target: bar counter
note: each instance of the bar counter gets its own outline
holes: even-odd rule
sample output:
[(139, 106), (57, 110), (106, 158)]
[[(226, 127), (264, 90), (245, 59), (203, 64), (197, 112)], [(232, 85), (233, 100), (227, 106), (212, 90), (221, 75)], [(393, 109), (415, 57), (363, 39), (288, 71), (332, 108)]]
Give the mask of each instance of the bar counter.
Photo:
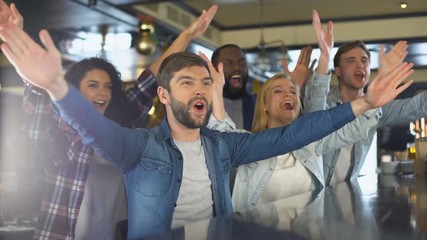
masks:
[(393, 175), (375, 175), (361, 177), (353, 182), (344, 182), (326, 188), (319, 192), (309, 192), (263, 205), (257, 206), (251, 209), (235, 213), (229, 217), (219, 217), (189, 224), (184, 227), (168, 231), (158, 236), (154, 236), (146, 239), (178, 239), (182, 240), (207, 239), (261, 239), (265, 240), (276, 239), (375, 239), (406, 239), (427, 239), (427, 184), (425, 176), (405, 175), (401, 176)]

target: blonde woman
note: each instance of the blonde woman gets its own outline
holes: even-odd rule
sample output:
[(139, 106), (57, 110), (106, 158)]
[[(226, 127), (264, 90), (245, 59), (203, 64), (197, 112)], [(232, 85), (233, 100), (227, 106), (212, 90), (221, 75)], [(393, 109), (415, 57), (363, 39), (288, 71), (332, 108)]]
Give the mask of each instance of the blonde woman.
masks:
[[(318, 141), (310, 144), (298, 150), (264, 160), (240, 166), (237, 172), (232, 199), (234, 210), (241, 210), (253, 206), (289, 197), (301, 193), (323, 188), (324, 184), (323, 165), (322, 154), (345, 146), (362, 139), (367, 138), (369, 130), (376, 126), (381, 115), (380, 109), (374, 109), (364, 113), (355, 120), (337, 131)], [(257, 98), (252, 131), (259, 132), (269, 129), (288, 125), (298, 118), (301, 108), (299, 88), (284, 74), (278, 74), (265, 82)]]

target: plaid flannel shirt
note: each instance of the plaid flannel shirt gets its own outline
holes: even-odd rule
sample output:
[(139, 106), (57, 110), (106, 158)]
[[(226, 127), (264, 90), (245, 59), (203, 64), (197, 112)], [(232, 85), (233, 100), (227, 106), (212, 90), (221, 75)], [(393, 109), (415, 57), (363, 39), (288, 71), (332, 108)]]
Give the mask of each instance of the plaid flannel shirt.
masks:
[[(23, 100), (24, 111), (29, 115), (29, 121), (27, 125), (29, 137), (34, 143), (40, 156), (43, 160), (45, 167), (46, 181), (36, 230), (33, 239), (74, 239), (77, 219), (84, 193), (89, 170), (89, 164), (93, 157), (93, 151), (90, 147), (83, 145), (77, 132), (60, 119), (59, 115), (54, 108), (48, 95), (27, 84)], [(135, 112), (136, 119), (126, 127), (135, 127), (147, 118), (150, 109), (157, 91), (157, 79), (148, 68), (139, 77), (135, 86), (127, 91), (126, 95), (129, 106), (125, 109), (130, 109)]]

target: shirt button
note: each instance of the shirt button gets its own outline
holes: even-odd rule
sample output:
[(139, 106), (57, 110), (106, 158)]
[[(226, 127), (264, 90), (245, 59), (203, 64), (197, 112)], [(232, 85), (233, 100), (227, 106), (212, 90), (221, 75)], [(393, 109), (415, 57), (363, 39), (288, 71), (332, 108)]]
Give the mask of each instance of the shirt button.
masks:
[(181, 179), (179, 178), (178, 177), (177, 182), (181, 182)]

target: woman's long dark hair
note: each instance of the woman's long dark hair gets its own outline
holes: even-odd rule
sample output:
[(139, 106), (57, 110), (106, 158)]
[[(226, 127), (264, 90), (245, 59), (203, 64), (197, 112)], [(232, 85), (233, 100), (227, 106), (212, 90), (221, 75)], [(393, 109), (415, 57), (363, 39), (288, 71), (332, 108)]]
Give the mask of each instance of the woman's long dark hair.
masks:
[(73, 85), (78, 89), (82, 80), (89, 71), (96, 69), (104, 71), (108, 74), (112, 82), (112, 91), (111, 100), (107, 109), (106, 110), (104, 115), (108, 118), (124, 126), (127, 122), (125, 118), (125, 114), (124, 110), (127, 102), (124, 92), (124, 87), (123, 83), (121, 79), (121, 75), (114, 66), (107, 60), (103, 58), (97, 57), (90, 57), (73, 64), (66, 73), (64, 77), (69, 83)]

